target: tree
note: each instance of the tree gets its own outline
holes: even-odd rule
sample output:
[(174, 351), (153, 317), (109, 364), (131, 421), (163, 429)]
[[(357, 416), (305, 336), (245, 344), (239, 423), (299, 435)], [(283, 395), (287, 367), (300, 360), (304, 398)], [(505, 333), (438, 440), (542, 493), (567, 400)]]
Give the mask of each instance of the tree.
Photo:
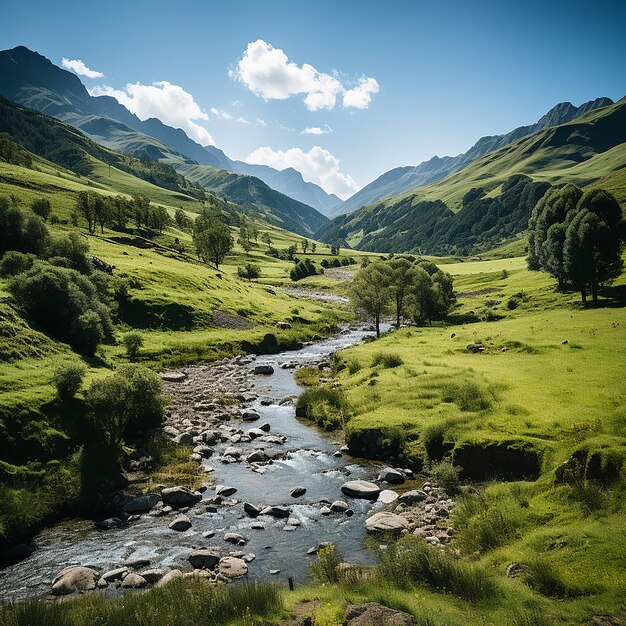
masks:
[(269, 247), (271, 247), (272, 243), (272, 240), (269, 234), (270, 233), (264, 232), (261, 236), (261, 240)]
[(361, 309), (374, 318), (377, 338), (380, 336), (380, 322), (382, 317), (389, 309), (391, 294), (392, 275), (388, 264), (381, 261), (377, 261), (358, 271), (351, 285), (351, 298), (355, 308)]
[(144, 345), (144, 341), (143, 337), (140, 333), (136, 332), (129, 332), (123, 336), (122, 340), (126, 349), (127, 355), (131, 361), (136, 361), (138, 357), (140, 348)]
[(51, 204), (49, 200), (45, 198), (40, 198), (33, 201), (31, 205), (32, 211), (46, 222), (47, 222), (51, 214)]
[(177, 226), (182, 230), (188, 230), (192, 224), (191, 220), (187, 216), (181, 208), (178, 208), (175, 213), (175, 221)]
[(306, 254), (307, 251), (309, 246), (309, 241), (305, 238), (304, 237), (301, 241), (301, 245), (303, 253)]
[(86, 370), (85, 366), (81, 363), (70, 363), (60, 364), (55, 370), (53, 376), (54, 383), (57, 390), (58, 397), (63, 400), (67, 400), (75, 396), (81, 386)]
[(401, 319), (404, 309), (405, 298), (415, 278), (415, 269), (407, 259), (400, 258), (389, 260), (389, 266), (391, 270), (391, 290), (395, 305), (396, 315), (396, 327), (399, 328)]
[(232, 248), (234, 244), (233, 238), (229, 227), (222, 222), (216, 219), (210, 220), (203, 220), (201, 224), (204, 230), (194, 233), (194, 242), (198, 256), (201, 260), (211, 262), (217, 270), (225, 257)]
[(316, 244), (315, 242), (311, 242), (311, 252), (314, 254), (316, 251)]
[(413, 279), (408, 295), (408, 305), (413, 321), (419, 325), (431, 320), (434, 305), (433, 281), (429, 273), (423, 267), (417, 267), (414, 272)]
[(86, 220), (89, 233), (94, 233), (96, 229), (96, 220), (93, 202), (90, 192), (82, 191), (78, 195), (76, 202), (76, 213), (81, 216)]

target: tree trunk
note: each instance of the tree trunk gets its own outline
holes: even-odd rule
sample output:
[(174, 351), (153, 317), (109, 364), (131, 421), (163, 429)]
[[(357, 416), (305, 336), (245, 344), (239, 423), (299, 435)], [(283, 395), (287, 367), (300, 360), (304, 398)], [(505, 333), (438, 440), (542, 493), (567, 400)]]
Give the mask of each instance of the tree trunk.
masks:
[(396, 328), (399, 329), (400, 327), (400, 322), (402, 306), (402, 301), (397, 299), (396, 302), (396, 314), (397, 312), (396, 319)]
[(597, 307), (598, 301), (598, 285), (596, 279), (594, 278), (591, 283), (592, 299), (594, 308), (595, 307)]
[(375, 317), (376, 335), (378, 339), (380, 336), (380, 315), (378, 312)]
[(582, 288), (581, 286), (581, 293), (582, 303), (585, 304), (587, 303), (587, 299), (586, 288), (584, 285)]

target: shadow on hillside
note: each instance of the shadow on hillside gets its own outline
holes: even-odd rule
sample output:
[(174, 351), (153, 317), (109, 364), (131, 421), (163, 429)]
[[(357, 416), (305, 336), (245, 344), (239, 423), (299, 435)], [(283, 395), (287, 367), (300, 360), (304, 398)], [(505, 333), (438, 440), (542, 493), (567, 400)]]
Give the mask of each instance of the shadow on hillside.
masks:
[(619, 285), (615, 286), (608, 286), (599, 290), (599, 294), (601, 298), (598, 304), (598, 308), (617, 308), (626, 307), (626, 285)]

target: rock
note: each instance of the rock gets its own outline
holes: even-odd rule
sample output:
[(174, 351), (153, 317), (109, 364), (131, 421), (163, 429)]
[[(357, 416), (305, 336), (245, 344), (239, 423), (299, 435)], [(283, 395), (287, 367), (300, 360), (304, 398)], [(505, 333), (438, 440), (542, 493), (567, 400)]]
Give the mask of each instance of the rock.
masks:
[(271, 427), (269, 423), (265, 422), (259, 426), (259, 429), (265, 432), (269, 432), (271, 429)]
[(175, 507), (192, 506), (201, 500), (201, 495), (193, 492), (187, 488), (182, 486), (173, 487), (162, 489), (161, 496), (164, 503)]
[(518, 577), (523, 574), (525, 569), (523, 565), (519, 563), (514, 562), (507, 565), (506, 572), (506, 577), (513, 578)]
[(161, 587), (168, 584), (170, 582), (175, 579), (183, 576), (182, 571), (175, 569), (168, 572), (156, 583), (155, 587)]
[(260, 450), (256, 450), (258, 451), (253, 452), (246, 457), (246, 462), (251, 463), (262, 463), (268, 460), (267, 454)]
[(193, 442), (193, 437), (191, 434), (187, 433), (183, 433), (173, 438), (175, 442), (181, 445), (191, 445), (195, 442)]
[(399, 498), (398, 493), (392, 490), (384, 490), (380, 492), (378, 498), (378, 502), (385, 504), (389, 504), (393, 502)]
[(123, 589), (140, 588), (147, 587), (148, 583), (144, 577), (136, 573), (130, 572), (122, 581), (121, 586)]
[(185, 381), (187, 377), (186, 373), (180, 372), (165, 372), (160, 374), (162, 380), (166, 382), (177, 382), (177, 383)]
[(198, 455), (203, 458), (210, 458), (213, 454), (213, 450), (207, 445), (199, 445), (193, 448), (193, 453)]
[(297, 518), (289, 518), (287, 522), (287, 525), (295, 527), (297, 527), (301, 525), (301, 521)]
[(466, 350), (471, 353), (480, 353), (484, 352), (485, 349), (483, 345), (478, 343), (471, 343), (466, 346)]
[(283, 321), (280, 321), (276, 323), (276, 327), (280, 329), (286, 330), (291, 328), (291, 324), (287, 322)]
[(128, 568), (124, 567), (120, 567), (106, 572), (100, 577), (107, 583), (116, 582), (114, 581), (122, 580), (129, 572)]
[(258, 522), (251, 524), (250, 528), (256, 530), (264, 530), (265, 528), (265, 526), (261, 523)]
[(248, 409), (249, 410), (244, 410), (242, 414), (242, 419), (245, 421), (255, 421), (259, 419), (260, 419), (260, 415), (256, 412)]
[(418, 502), (424, 501), (428, 498), (428, 494), (422, 490), (412, 490), (406, 492), (398, 497), (398, 502), (402, 504), (412, 505)]
[(207, 538), (211, 538), (215, 536), (215, 531), (211, 530), (210, 530), (202, 533), (203, 537)]
[(261, 509), (258, 507), (250, 503), (244, 501), (243, 506), (244, 512), (249, 516), (254, 518), (259, 516), (261, 513)]
[(224, 535), (224, 540), (227, 542), (232, 543), (236, 545), (244, 545), (247, 543), (247, 539), (238, 533), (230, 532)]
[(417, 626), (418, 622), (412, 615), (402, 611), (391, 609), (383, 605), (374, 602), (361, 605), (354, 605), (349, 607), (346, 613), (346, 623), (350, 626), (376, 626), (380, 625), (391, 626)]
[(342, 445), (340, 448), (340, 452), (345, 453), (349, 453), (350, 451), (349, 447), (346, 445)]
[(230, 556), (220, 559), (218, 567), (218, 572), (230, 579), (238, 578), (244, 576), (248, 573), (248, 567), (245, 561), (241, 558)]
[(298, 498), (302, 496), (306, 493), (306, 488), (301, 486), (297, 486), (299, 487), (296, 487), (291, 491), (290, 496), (293, 498)]
[(255, 373), (253, 374), (268, 375), (272, 375), (274, 372), (274, 368), (270, 365), (256, 365), (253, 371)]
[(332, 512), (330, 508), (326, 506), (322, 506), (320, 510), (321, 515), (326, 516), (331, 514)]
[(179, 515), (169, 524), (168, 528), (172, 530), (181, 531), (185, 531), (189, 529), (192, 524), (190, 519), (185, 515)]
[(259, 428), (253, 428), (249, 430), (248, 430), (246, 434), (252, 439), (257, 439), (255, 438), (261, 437), (265, 435), (265, 431)]
[(330, 510), (333, 512), (345, 513), (348, 509), (348, 505), (345, 501), (339, 500), (335, 500), (330, 506)]
[(224, 450), (223, 455), (224, 456), (230, 456), (237, 459), (240, 458), (243, 453), (242, 449), (233, 446), (229, 446)]
[(125, 523), (122, 519), (115, 517), (95, 522), (95, 527), (100, 530), (107, 530), (121, 526)]
[(219, 563), (220, 557), (216, 549), (200, 549), (192, 552), (188, 558), (189, 562), (194, 568), (203, 569), (211, 569)]
[(387, 532), (398, 534), (403, 530), (408, 529), (408, 523), (404, 518), (396, 514), (388, 512), (377, 512), (366, 520), (365, 525), (367, 531), (372, 533)]
[(155, 494), (148, 494), (133, 499), (124, 505), (123, 510), (126, 513), (130, 514), (147, 512), (151, 510), (155, 505), (161, 501), (161, 498)]
[(377, 479), (392, 484), (401, 484), (405, 482), (405, 476), (399, 471), (389, 467), (382, 469)]
[(164, 570), (156, 568), (145, 570), (139, 573), (149, 584), (155, 584), (164, 577), (166, 573)]
[(376, 500), (381, 490), (378, 486), (371, 482), (360, 480), (355, 480), (344, 483), (341, 488), (342, 492), (350, 497), (374, 500)]
[(275, 569), (273, 569), (269, 571), (270, 575), (275, 575), (279, 574), (281, 570)]
[(290, 510), (287, 508), (275, 506), (268, 506), (261, 511), (261, 515), (267, 515), (272, 516), (278, 518), (288, 518), (290, 515)]
[(216, 485), (215, 490), (216, 495), (222, 496), (224, 497), (228, 497), (232, 495), (237, 492), (236, 488), (223, 485)]
[(129, 559), (122, 564), (129, 568), (134, 568), (147, 567), (151, 563), (149, 559), (138, 559)]
[(74, 566), (63, 569), (54, 579), (52, 585), (51, 594), (57, 596), (68, 595), (75, 592), (82, 593), (93, 590), (96, 588), (99, 577), (97, 571), (88, 567)]

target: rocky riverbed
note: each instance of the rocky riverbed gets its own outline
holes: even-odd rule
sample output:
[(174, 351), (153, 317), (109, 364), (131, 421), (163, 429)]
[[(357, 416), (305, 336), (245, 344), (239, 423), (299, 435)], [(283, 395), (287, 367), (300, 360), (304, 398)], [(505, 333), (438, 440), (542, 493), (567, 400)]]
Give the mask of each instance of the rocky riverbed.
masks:
[(36, 550), (29, 558), (0, 572), (0, 597), (19, 599), (52, 592), (55, 596), (98, 589), (111, 593), (163, 584), (175, 577), (197, 576), (224, 582), (245, 576), (259, 578), (281, 576), (303, 581), (319, 547), (333, 543), (348, 562), (368, 564), (376, 561), (376, 555), (362, 546), (366, 533), (385, 541), (388, 535), (412, 532), (439, 546), (448, 542), (451, 535), (447, 522), (454, 503), (440, 489), (415, 480), (410, 469), (385, 467), (351, 458), (346, 448), (295, 417), (294, 401), (301, 390), (294, 381), (294, 369), (304, 366), (328, 369), (333, 352), (369, 337), (371, 331), (351, 329), (334, 338), (291, 352), (261, 357), (240, 356), (209, 365), (190, 366), (162, 374), (165, 391), (171, 400), (167, 409), (165, 431), (175, 441), (193, 446), (193, 456), (207, 476), (206, 484), (195, 493), (181, 487), (162, 486), (153, 494), (119, 499), (119, 514), (95, 525), (87, 521), (65, 522), (43, 532), (35, 539)]

